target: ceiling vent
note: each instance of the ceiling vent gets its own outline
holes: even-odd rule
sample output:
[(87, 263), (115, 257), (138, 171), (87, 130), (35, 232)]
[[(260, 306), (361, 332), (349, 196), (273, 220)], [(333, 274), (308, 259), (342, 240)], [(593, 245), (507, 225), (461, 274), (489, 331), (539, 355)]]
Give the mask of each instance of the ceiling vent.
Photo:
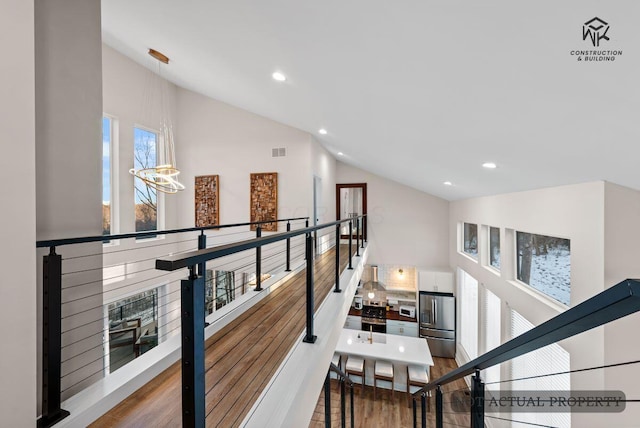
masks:
[(286, 155), (286, 148), (272, 148), (272, 157), (285, 157)]

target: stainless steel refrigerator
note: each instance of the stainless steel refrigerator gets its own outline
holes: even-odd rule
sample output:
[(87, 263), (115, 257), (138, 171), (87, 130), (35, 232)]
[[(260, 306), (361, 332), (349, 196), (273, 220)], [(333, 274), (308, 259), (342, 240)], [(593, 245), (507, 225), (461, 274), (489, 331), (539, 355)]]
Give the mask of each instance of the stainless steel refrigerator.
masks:
[(450, 293), (431, 292), (421, 291), (419, 303), (419, 319), (420, 337), (426, 337), (432, 356), (440, 357), (455, 358), (456, 334), (455, 328), (456, 320), (455, 307), (455, 297)]

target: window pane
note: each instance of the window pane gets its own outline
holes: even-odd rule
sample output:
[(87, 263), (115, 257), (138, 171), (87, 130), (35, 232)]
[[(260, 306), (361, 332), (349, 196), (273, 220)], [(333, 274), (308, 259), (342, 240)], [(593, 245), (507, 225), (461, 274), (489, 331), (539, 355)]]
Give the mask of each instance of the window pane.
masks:
[(568, 306), (570, 305), (570, 240), (521, 232), (517, 232), (517, 279), (556, 300)]
[(103, 235), (107, 235), (111, 234), (111, 147), (112, 135), (111, 119), (107, 117), (103, 117), (103, 132), (102, 155), (102, 198), (103, 204), (102, 208), (103, 226)]
[(158, 344), (157, 324), (158, 316), (158, 289), (156, 288), (124, 299), (108, 305), (109, 329), (109, 367), (112, 372), (146, 352)]
[(464, 223), (463, 244), (463, 249), (465, 253), (469, 254), (475, 258), (477, 258), (477, 225), (475, 224)]
[(490, 258), (490, 265), (495, 268), (499, 270), (500, 268), (500, 228), (491, 227), (489, 228)]
[(460, 342), (470, 359), (475, 359), (478, 355), (478, 281), (463, 270), (460, 270), (461, 274), (461, 337)]
[[(484, 315), (484, 327), (485, 347), (484, 352), (488, 352), (501, 344), (501, 302), (500, 298), (490, 291), (485, 288)], [(496, 384), (488, 385), (492, 382), (498, 382), (500, 379), (500, 365), (495, 365), (485, 370), (485, 382), (488, 383), (487, 387), (492, 389), (500, 387)]]
[[(511, 362), (511, 379), (522, 379), (511, 383), (511, 390), (516, 391), (571, 391), (570, 374), (565, 372), (570, 371), (570, 354), (556, 343), (515, 358)], [(549, 426), (567, 428), (571, 426), (570, 413), (544, 413), (540, 412), (532, 413), (518, 413), (516, 419), (520, 421), (543, 426)], [(516, 311), (511, 310), (511, 333), (512, 339), (532, 329), (534, 325)], [(520, 427), (525, 425), (520, 423), (513, 423), (513, 427)], [(540, 376), (554, 373), (564, 373), (559, 375), (549, 376)]]
[[(143, 181), (136, 177), (135, 180), (135, 214), (136, 232), (157, 230), (157, 195), (156, 190), (146, 185)], [(152, 132), (137, 128), (134, 128), (134, 167), (136, 170), (148, 168), (152, 168), (157, 166), (157, 134)]]

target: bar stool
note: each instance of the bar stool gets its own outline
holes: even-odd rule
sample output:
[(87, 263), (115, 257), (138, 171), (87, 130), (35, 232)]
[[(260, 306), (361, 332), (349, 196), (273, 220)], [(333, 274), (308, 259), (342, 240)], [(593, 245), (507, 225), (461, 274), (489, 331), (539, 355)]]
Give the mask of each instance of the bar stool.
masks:
[(342, 369), (341, 364), (341, 355), (337, 353), (334, 353), (331, 363), (338, 367), (340, 369)]
[(365, 363), (364, 359), (356, 356), (348, 356), (345, 368), (345, 371), (348, 376), (353, 375), (361, 377), (362, 383), (361, 395), (365, 394), (364, 393), (365, 377)]
[[(428, 368), (421, 366), (411, 365), (407, 365), (407, 387), (406, 389), (407, 393), (408, 405), (411, 406), (411, 394), (414, 393), (426, 385), (429, 381)], [(427, 409), (429, 406), (429, 401), (430, 391), (427, 397)]]
[(391, 382), (391, 389), (392, 399), (394, 396), (394, 371), (393, 364), (385, 361), (375, 361), (374, 380), (374, 401), (376, 398), (376, 394), (377, 380), (383, 380)]

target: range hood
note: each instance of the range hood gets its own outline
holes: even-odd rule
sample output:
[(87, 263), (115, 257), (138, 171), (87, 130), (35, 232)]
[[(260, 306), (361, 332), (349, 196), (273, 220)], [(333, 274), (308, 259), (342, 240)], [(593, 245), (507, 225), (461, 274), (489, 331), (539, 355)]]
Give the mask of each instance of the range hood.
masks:
[(371, 265), (372, 272), (371, 276), (372, 280), (365, 283), (361, 290), (364, 305), (381, 306), (386, 306), (387, 295), (386, 288), (383, 284), (378, 281), (378, 265)]

